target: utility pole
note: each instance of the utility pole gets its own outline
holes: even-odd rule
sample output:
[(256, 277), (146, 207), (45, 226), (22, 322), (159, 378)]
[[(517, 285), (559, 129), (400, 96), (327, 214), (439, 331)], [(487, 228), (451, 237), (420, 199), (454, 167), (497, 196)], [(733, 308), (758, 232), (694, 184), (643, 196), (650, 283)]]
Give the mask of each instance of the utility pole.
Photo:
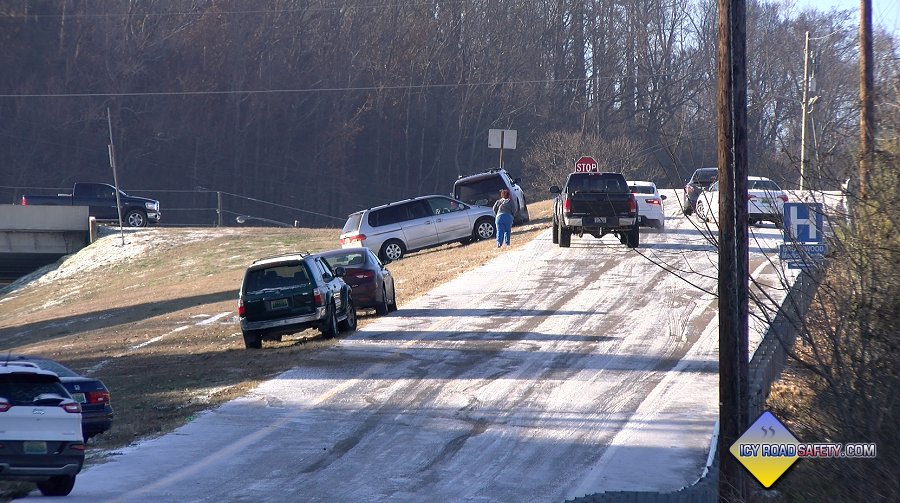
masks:
[(720, 190), (719, 223), (719, 407), (720, 435), (718, 444), (719, 470), (718, 492), (720, 502), (732, 503), (746, 501), (746, 480), (739, 462), (728, 450), (746, 430), (748, 423), (748, 298), (748, 277), (749, 273), (747, 197), (747, 138), (746, 109), (747, 105), (746, 76), (746, 0), (718, 0), (718, 13), (717, 151)]
[(859, 171), (859, 198), (865, 201), (874, 159), (874, 131), (875, 127), (874, 106), (874, 78), (871, 0), (860, 0), (860, 51), (861, 55), (860, 68), (860, 99), (861, 103), (860, 118), (860, 148)]
[(802, 191), (806, 188), (805, 177), (807, 172), (806, 143), (806, 134), (809, 86), (809, 31), (805, 31), (805, 37), (804, 60), (804, 75), (802, 91), (802, 114), (801, 137), (800, 168), (799, 190)]

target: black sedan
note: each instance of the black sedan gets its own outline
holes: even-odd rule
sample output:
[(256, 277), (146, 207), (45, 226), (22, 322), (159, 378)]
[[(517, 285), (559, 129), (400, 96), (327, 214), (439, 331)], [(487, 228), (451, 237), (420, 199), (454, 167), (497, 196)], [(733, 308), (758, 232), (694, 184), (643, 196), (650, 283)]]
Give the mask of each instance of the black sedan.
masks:
[(110, 403), (110, 394), (108, 389), (100, 379), (83, 376), (56, 361), (39, 356), (27, 355), (3, 355), (3, 359), (11, 364), (18, 363), (29, 364), (41, 369), (53, 372), (59, 376), (60, 380), (73, 399), (80, 403), (82, 408), (82, 430), (85, 443), (90, 438), (111, 429), (113, 417), (113, 410)]
[(390, 272), (381, 262), (372, 251), (366, 247), (338, 249), (318, 254), (333, 268), (342, 267), (346, 270), (343, 279), (351, 288), (354, 301), (357, 308), (374, 308), (377, 314), (382, 315), (397, 309), (394, 281)]

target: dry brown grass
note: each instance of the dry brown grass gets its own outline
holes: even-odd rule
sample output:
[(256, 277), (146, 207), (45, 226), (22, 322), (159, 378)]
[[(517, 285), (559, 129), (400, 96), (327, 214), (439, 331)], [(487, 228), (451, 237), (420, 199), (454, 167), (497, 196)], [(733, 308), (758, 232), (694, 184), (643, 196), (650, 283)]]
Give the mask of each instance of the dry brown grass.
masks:
[[(0, 336), (4, 350), (44, 355), (101, 378), (110, 388), (116, 416), (112, 430), (91, 440), (91, 447), (107, 449), (122, 446), (144, 437), (165, 433), (192, 419), (195, 414), (244, 394), (262, 381), (295, 366), (300, 353), (323, 350), (337, 343), (320, 339), (316, 330), (288, 336), (281, 343), (266, 342), (262, 351), (246, 351), (237, 324), (196, 325), (201, 317), (236, 311), (237, 292), (245, 267), (256, 258), (300, 250), (319, 251), (336, 247), (337, 229), (232, 229), (219, 233), (212, 229), (206, 239), (184, 243), (185, 236), (197, 230), (161, 228), (154, 231), (167, 238), (136, 260), (119, 263), (49, 284), (27, 286), (5, 295), (0, 304)], [(389, 266), (395, 277), (399, 306), (462, 273), (486, 263), (499, 252), (492, 240), (465, 245), (451, 244), (413, 254)], [(549, 226), (550, 201), (531, 204), (532, 223), (513, 229), (512, 248), (518, 248)], [(373, 315), (360, 316), (361, 327), (372, 321)]]

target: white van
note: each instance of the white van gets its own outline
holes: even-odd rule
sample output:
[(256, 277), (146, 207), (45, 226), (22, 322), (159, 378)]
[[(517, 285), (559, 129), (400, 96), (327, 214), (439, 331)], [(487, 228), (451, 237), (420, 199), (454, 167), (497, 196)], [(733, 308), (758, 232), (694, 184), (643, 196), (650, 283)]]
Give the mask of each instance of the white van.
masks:
[(340, 243), (343, 248), (362, 246), (371, 249), (385, 263), (401, 259), (406, 253), (455, 241), (467, 242), (472, 240), (489, 239), (495, 235), (495, 219), (492, 208), (470, 205), (446, 196), (430, 195), (392, 203), (350, 214), (341, 232)]
[(524, 224), (530, 220), (524, 192), (519, 185), (520, 180), (512, 178), (506, 170), (500, 169), (493, 169), (486, 172), (461, 177), (455, 181), (451, 196), (470, 205), (491, 207), (499, 197), (499, 190), (508, 189), (515, 206), (514, 224)]

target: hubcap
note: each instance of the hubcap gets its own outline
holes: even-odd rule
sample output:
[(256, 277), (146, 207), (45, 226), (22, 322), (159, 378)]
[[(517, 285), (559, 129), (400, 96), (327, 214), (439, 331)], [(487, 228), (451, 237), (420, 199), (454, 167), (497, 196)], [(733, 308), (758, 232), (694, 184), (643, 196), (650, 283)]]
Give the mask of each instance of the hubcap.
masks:
[(480, 238), (485, 239), (490, 238), (493, 234), (493, 226), (487, 223), (483, 223), (479, 225), (478, 232)]
[(143, 219), (141, 215), (136, 213), (134, 213), (129, 216), (129, 225), (135, 227), (141, 226), (143, 222)]
[(388, 258), (392, 260), (397, 260), (401, 257), (402, 253), (400, 246), (396, 244), (392, 243), (387, 246), (385, 250), (385, 253)]

